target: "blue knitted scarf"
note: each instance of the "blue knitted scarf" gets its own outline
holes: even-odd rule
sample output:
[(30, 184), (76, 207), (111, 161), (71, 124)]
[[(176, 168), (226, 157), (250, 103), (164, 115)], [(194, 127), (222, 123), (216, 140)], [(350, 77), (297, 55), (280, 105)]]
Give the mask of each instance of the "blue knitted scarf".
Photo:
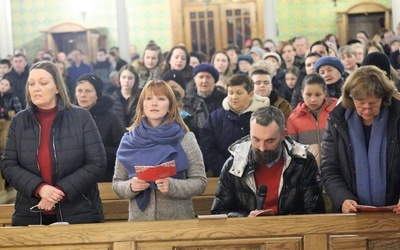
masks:
[(385, 205), (386, 187), (386, 169), (387, 129), (389, 110), (385, 105), (381, 110), (379, 115), (375, 117), (372, 126), (369, 147), (367, 151), (361, 118), (355, 110), (347, 110), (345, 116), (348, 123), (349, 132), (350, 136), (350, 140), (352, 147), (356, 173), (356, 179), (358, 199), (359, 199), (358, 203), (362, 205), (382, 206)]
[[(189, 167), (187, 156), (180, 143), (182, 138), (186, 132), (182, 126), (178, 122), (173, 122), (169, 124), (161, 124), (155, 128), (149, 125), (146, 119), (142, 119), (144, 120), (134, 129), (125, 133), (121, 140), (120, 146), (117, 151), (117, 157), (129, 174), (129, 178), (135, 177), (136, 174), (134, 166), (155, 166), (168, 161), (175, 160), (177, 170), (177, 174), (172, 178), (181, 179), (185, 178), (184, 171), (188, 169)], [(151, 189), (156, 189), (156, 185), (153, 181), (150, 185), (150, 188), (139, 193), (136, 197), (136, 201), (141, 211), (145, 210), (150, 200)]]

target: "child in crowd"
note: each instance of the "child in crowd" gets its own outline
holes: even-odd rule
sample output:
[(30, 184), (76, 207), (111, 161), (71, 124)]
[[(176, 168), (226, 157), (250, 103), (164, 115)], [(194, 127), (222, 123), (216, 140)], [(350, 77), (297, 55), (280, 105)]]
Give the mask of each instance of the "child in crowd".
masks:
[(295, 87), (299, 74), (299, 68), (298, 68), (295, 66), (294, 66), (287, 69), (285, 75), (285, 82), (287, 87), (284, 93), (284, 97), (290, 104), (292, 97), (293, 91)]
[(22, 106), (17, 96), (11, 93), (12, 82), (12, 78), (8, 77), (5, 77), (0, 80), (0, 153), (2, 154), (4, 149), (7, 136), (10, 124), (11, 118), (17, 113), (22, 110)]
[(182, 97), (179, 91), (175, 90), (173, 90), (177, 103), (179, 112), (182, 119), (188, 127), (190, 131), (194, 133), (197, 139), (198, 137), (199, 131), (199, 127), (197, 126), (193, 117), (191, 114), (184, 110), (184, 104), (182, 100)]
[(0, 80), (0, 119), (4, 119), (9, 121), (15, 114), (22, 110), (22, 106), (18, 98), (18, 97), (11, 93), (12, 83), (12, 78), (8, 77), (5, 77)]
[(252, 65), (250, 68), (249, 74), (254, 83), (254, 89), (255, 97), (260, 96), (264, 98), (268, 97), (271, 105), (276, 107), (282, 111), (285, 116), (286, 121), (292, 112), (292, 110), (289, 102), (287, 101), (274, 90), (272, 82), (272, 76), (271, 72), (273, 71), (273, 66), (271, 62), (262, 60)]
[(12, 67), (11, 63), (10, 61), (6, 59), (2, 59), (1, 61), (0, 59), (0, 78), (1, 80), (4, 76), (6, 74), (11, 71)]
[(301, 91), (304, 102), (300, 102), (287, 121), (287, 133), (295, 140), (300, 143), (309, 145), (308, 150), (315, 156), (318, 166), (320, 166), (320, 159), (321, 145), (325, 128), (329, 114), (334, 108), (338, 100), (334, 98), (326, 98), (326, 82), (319, 74), (310, 74), (305, 76), (302, 83)]
[(249, 55), (242, 54), (238, 56), (238, 69), (237, 74), (249, 75), (248, 74), (249, 70), (251, 65), (253, 64), (253, 60), (251, 56)]

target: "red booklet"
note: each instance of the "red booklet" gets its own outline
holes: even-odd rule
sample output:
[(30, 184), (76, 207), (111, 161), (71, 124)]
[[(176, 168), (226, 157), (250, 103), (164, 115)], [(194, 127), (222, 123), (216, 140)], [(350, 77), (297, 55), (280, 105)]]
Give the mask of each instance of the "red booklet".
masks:
[(397, 205), (385, 206), (378, 207), (365, 205), (364, 205), (357, 205), (356, 207), (358, 212), (392, 212), (395, 207), (396, 209)]
[(136, 174), (139, 179), (144, 180), (148, 182), (153, 182), (159, 179), (161, 179), (176, 175), (177, 171), (176, 170), (176, 165), (175, 160), (174, 160), (155, 166), (135, 166), (135, 168)]

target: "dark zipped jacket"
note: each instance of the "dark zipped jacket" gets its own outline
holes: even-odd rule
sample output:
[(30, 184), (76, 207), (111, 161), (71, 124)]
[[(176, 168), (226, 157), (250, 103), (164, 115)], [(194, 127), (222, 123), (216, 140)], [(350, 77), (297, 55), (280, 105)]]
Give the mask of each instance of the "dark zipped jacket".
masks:
[(122, 137), (126, 131), (125, 127), (119, 119), (111, 110), (113, 103), (112, 99), (108, 96), (102, 96), (93, 107), (89, 109), (89, 111), (96, 124), (102, 139), (106, 154), (107, 158), (107, 166), (106, 170), (98, 182), (111, 182), (113, 177), (114, 173), (116, 154), (118, 148)]
[[(349, 132), (347, 123), (345, 119), (345, 113), (346, 109), (340, 104), (330, 113), (322, 144), (321, 173), (321, 177), (327, 193), (331, 200), (333, 205), (332, 212), (341, 212), (341, 206), (346, 199), (358, 201), (356, 178), (356, 172), (352, 152), (353, 145), (350, 142)], [(386, 155), (387, 159), (386, 180), (386, 205), (393, 205), (398, 204), (400, 192), (400, 102), (392, 97), (392, 103), (389, 109), (387, 151)], [(370, 142), (370, 146), (374, 146), (374, 142)]]
[[(104, 222), (104, 217), (97, 182), (106, 168), (106, 157), (103, 144), (95, 123), (89, 113), (85, 110), (73, 105), (66, 109), (60, 99), (58, 105), (58, 112), (52, 125), (50, 138), (53, 167), (52, 184), (61, 188), (66, 195), (66, 199), (57, 204), (55, 209), (58, 221), (73, 223), (83, 223)], [(2, 160), (3, 173), (6, 180), (17, 190), (17, 194), (12, 222), (13, 226), (40, 224), (42, 218), (41, 213), (34, 213), (30, 211), (31, 207), (38, 204), (41, 199), (34, 195), (34, 191), (43, 181), (37, 161), (40, 139), (40, 126), (34, 115), (37, 109), (31, 102), (28, 108), (18, 113), (11, 122), (4, 154)]]
[[(283, 143), (284, 147), (282, 155), (284, 158), (284, 164), (281, 188), (278, 200), (278, 215), (297, 214), (325, 213), (325, 206), (322, 194), (322, 185), (320, 181), (316, 162), (312, 154), (306, 150), (306, 146), (297, 143), (288, 136)], [(230, 217), (243, 217), (248, 216), (251, 211), (256, 210), (257, 205), (256, 196), (256, 184), (254, 175), (256, 164), (253, 159), (250, 137), (248, 136), (233, 144), (230, 148), (232, 155), (226, 162), (222, 170), (211, 210), (211, 214), (226, 214)]]

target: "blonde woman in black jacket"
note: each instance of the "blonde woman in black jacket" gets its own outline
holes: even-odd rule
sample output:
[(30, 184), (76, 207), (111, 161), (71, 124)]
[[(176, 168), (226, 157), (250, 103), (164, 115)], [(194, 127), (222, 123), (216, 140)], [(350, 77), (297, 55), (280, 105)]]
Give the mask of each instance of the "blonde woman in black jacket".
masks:
[(105, 170), (106, 162), (105, 152), (99, 132), (89, 112), (70, 103), (65, 85), (58, 69), (52, 62), (44, 61), (34, 64), (30, 70), (26, 90), (27, 109), (20, 112), (12, 119), (2, 160), (4, 178), (18, 191), (12, 221), (12, 226), (19, 226), (41, 224), (49, 225), (56, 222), (85, 223), (104, 222), (104, 217), (97, 182)]

